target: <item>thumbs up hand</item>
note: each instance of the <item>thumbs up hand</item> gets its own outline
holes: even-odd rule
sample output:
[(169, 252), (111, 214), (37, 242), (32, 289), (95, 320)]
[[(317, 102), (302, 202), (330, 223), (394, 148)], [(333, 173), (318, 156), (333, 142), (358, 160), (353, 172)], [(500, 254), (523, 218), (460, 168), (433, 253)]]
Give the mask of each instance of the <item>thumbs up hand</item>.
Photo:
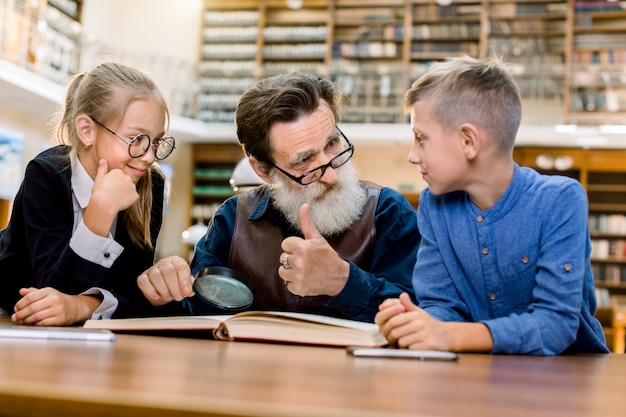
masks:
[(304, 238), (293, 236), (284, 239), (281, 246), (283, 252), (280, 258), (281, 262), (286, 258), (287, 269), (284, 263), (278, 268), (279, 275), (284, 281), (289, 291), (296, 295), (305, 296), (325, 295), (336, 296), (344, 287), (348, 278), (350, 267), (348, 262), (339, 256), (317, 229), (311, 218), (309, 204), (303, 204), (299, 211), (299, 221)]
[(136, 187), (131, 178), (120, 169), (113, 169), (109, 171), (107, 160), (101, 159), (99, 163), (95, 178), (91, 196), (84, 217), (84, 223), (92, 232), (101, 236), (107, 236), (113, 221), (118, 213), (126, 209), (136, 202), (140, 198)]
[(303, 204), (300, 208), (298, 215), (298, 219), (300, 224), (301, 231), (303, 232), (304, 238), (305, 240), (324, 239), (317, 229), (311, 217), (309, 204)]

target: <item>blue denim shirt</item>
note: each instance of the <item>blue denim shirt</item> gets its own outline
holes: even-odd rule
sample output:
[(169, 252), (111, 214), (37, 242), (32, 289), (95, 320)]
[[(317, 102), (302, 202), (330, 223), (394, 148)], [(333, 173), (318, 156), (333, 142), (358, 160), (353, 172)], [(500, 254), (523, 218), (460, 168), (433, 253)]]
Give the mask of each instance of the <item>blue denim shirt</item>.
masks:
[[(415, 210), (401, 194), (391, 188), (382, 188), (375, 214), (376, 240), (369, 268), (350, 262), (350, 270), (348, 279), (344, 288), (339, 294), (328, 301), (327, 305), (337, 311), (337, 316), (360, 321), (372, 322), (380, 304), (387, 298), (398, 297), (401, 292), (408, 292), (414, 300), (414, 293), (411, 282), (411, 276), (420, 239)], [(192, 274), (208, 266), (228, 266), (229, 254), (235, 219), (237, 201), (238, 197), (234, 196), (225, 201), (215, 213), (207, 233), (197, 244), (191, 266)], [(252, 221), (263, 216), (270, 216), (273, 222), (281, 224), (284, 229), (288, 229), (283, 218), (269, 202), (270, 197), (267, 191), (248, 220)], [(193, 314), (213, 314), (218, 312), (208, 310), (196, 297), (191, 297), (188, 306)], [(297, 231), (291, 230), (289, 235), (297, 235)]]
[(581, 185), (571, 178), (541, 175), (532, 169), (515, 166), (514, 176), (506, 192), (494, 206), (484, 211), (479, 210), (464, 191), (435, 196), (426, 189), (422, 193), (418, 210), (418, 222), (422, 237), (413, 276), (413, 283), (420, 306), (436, 318), (446, 321), (481, 322), (488, 326), (494, 342), (492, 353), (554, 355), (566, 352), (608, 352), (600, 323), (595, 319), (596, 301), (590, 263), (590, 244), (586, 193)]

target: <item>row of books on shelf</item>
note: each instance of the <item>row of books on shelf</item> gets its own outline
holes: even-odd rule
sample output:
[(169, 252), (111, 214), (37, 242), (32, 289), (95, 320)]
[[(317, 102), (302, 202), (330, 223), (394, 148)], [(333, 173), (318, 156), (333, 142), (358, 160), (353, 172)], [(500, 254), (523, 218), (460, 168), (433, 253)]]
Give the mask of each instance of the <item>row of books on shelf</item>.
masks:
[(190, 217), (194, 219), (202, 219), (206, 221), (210, 220), (214, 215), (216, 211), (219, 207), (221, 203), (212, 203), (208, 204), (192, 204), (190, 211)]
[(221, 58), (244, 59), (249, 59), (254, 60), (256, 56), (257, 46), (256, 44), (239, 43), (235, 44), (206, 44), (201, 47), (201, 53), (203, 58)]
[(229, 106), (236, 107), (237, 104), (242, 94), (226, 94), (208, 93), (203, 94), (199, 94), (197, 98), (199, 103), (197, 103), (200, 108), (209, 108), (217, 106)]
[(213, 185), (196, 185), (192, 187), (192, 195), (202, 197), (228, 197), (234, 195), (234, 191), (231, 186)]
[(290, 43), (278, 44), (267, 45), (263, 47), (263, 56), (265, 59), (270, 58), (295, 58), (304, 59), (315, 58), (324, 59), (327, 50), (326, 43), (298, 43), (294, 44)]
[(263, 29), (264, 40), (325, 40), (328, 34), (328, 30), (326, 26), (270, 26)]
[(379, 24), (392, 23), (398, 19), (395, 14), (393, 9), (388, 7), (374, 7), (370, 8), (357, 8), (335, 9), (335, 20), (338, 24), (363, 23)]
[(542, 16), (553, 13), (559, 13), (565, 15), (567, 8), (567, 2), (525, 2), (519, 1), (515, 2), (491, 3), (489, 13), (491, 17), (506, 17), (529, 16)]
[(479, 20), (482, 7), (479, 0), (474, 4), (459, 4), (455, 3), (445, 6), (432, 3), (430, 4), (419, 4), (415, 6), (413, 13), (413, 18), (415, 21), (435, 19), (436, 18), (457, 18), (463, 16), (474, 16)]
[(236, 24), (243, 25), (256, 25), (259, 19), (260, 15), (258, 11), (250, 10), (220, 11), (205, 10), (203, 16), (204, 24), (205, 26), (228, 25), (232, 25)]
[(394, 42), (380, 42), (361, 41), (357, 42), (334, 42), (333, 47), (333, 56), (350, 57), (379, 57), (392, 58), (397, 56), (398, 52), (398, 45)]
[(506, 35), (517, 34), (533, 34), (533, 35), (549, 33), (560, 34), (565, 37), (566, 29), (566, 20), (550, 20), (538, 19), (536, 20), (500, 20), (492, 21), (490, 27), (493, 34), (502, 34)]
[(591, 267), (593, 276), (595, 281), (597, 282), (615, 285), (626, 285), (626, 265), (622, 264), (612, 264), (592, 263)]
[(588, 13), (576, 13), (574, 23), (574, 31), (580, 31), (588, 30), (605, 31), (620, 30), (623, 26), (623, 12), (619, 12), (612, 16), (606, 14), (600, 19), (594, 17), (594, 14)]
[(194, 179), (201, 179), (224, 180), (229, 180), (232, 176), (233, 172), (233, 168), (196, 168), (193, 173)]
[(522, 37), (514, 37), (516, 38), (494, 34), (488, 41), (488, 48), (499, 54), (507, 56), (516, 56), (542, 54), (560, 52), (564, 49), (562, 43), (556, 42), (554, 38), (548, 39), (544, 38)]
[(413, 42), (411, 45), (411, 54), (436, 53), (462, 53), (477, 57), (479, 53), (479, 47), (477, 42)]
[(395, 40), (402, 40), (404, 36), (404, 24), (385, 24), (387, 25), (380, 26), (364, 25), (357, 28), (356, 31), (351, 28), (344, 29), (338, 28), (335, 31), (335, 39), (355, 39), (364, 40), (371, 39), (378, 40), (376, 39)]
[(202, 121), (206, 123), (233, 123), (235, 116), (235, 112), (226, 110), (213, 110), (204, 108), (202, 109), (197, 109), (195, 114), (195, 118)]
[(612, 0), (579, 0), (575, 2), (574, 6), (576, 12), (599, 12), (616, 11), (620, 11), (624, 10), (621, 5), (620, 2)]
[(608, 87), (606, 88), (595, 87), (579, 88), (570, 95), (570, 110), (578, 112), (611, 112), (615, 113), (626, 110), (626, 90), (620, 90)]
[(411, 35), (413, 39), (422, 39), (424, 40), (433, 38), (438, 39), (465, 38), (477, 38), (480, 34), (480, 23), (439, 23), (437, 24), (421, 24), (413, 26)]
[(626, 63), (626, 42), (623, 47), (619, 48), (611, 49), (583, 50), (579, 50), (573, 51), (571, 59), (572, 63), (589, 64), (621, 64)]
[(332, 77), (333, 82), (337, 85), (342, 93), (347, 96), (354, 94), (368, 94), (374, 96), (387, 97), (395, 93), (397, 96), (403, 96), (404, 92), (404, 87), (400, 82), (400, 77), (396, 77), (386, 74), (356, 75), (345, 74), (337, 74)]
[(230, 92), (237, 91), (242, 92), (246, 89), (254, 84), (255, 79), (251, 77), (201, 77), (198, 81), (201, 91), (222, 92)]
[(598, 33), (594, 34), (579, 34), (574, 37), (573, 45), (575, 49), (579, 49), (602, 50), (611, 48), (612, 49), (623, 49), (626, 45), (626, 33)]
[(224, 75), (249, 74), (256, 70), (256, 62), (253, 60), (239, 60), (235, 61), (213, 60), (203, 60), (198, 65), (199, 74), (219, 74)]
[(243, 41), (256, 42), (258, 35), (258, 28), (255, 26), (228, 26), (224, 27), (216, 26), (206, 27), (202, 30), (203, 41), (206, 42), (229, 41)]
[(626, 240), (622, 239), (599, 239), (591, 238), (591, 255), (592, 259), (601, 260), (615, 260), (617, 261), (626, 260)]
[(592, 234), (594, 233), (598, 233), (614, 235), (622, 235), (626, 236), (626, 215), (620, 214), (612, 214), (602, 213), (596, 214), (594, 213), (589, 215), (589, 228)]

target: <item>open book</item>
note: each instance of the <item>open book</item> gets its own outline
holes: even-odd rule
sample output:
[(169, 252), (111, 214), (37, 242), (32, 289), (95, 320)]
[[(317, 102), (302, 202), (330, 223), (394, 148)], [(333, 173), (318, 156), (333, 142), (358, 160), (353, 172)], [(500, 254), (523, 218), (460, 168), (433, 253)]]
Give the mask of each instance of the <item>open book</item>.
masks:
[(343, 347), (354, 346), (378, 347), (387, 345), (387, 341), (378, 331), (378, 327), (374, 324), (305, 313), (266, 311), (246, 311), (235, 315), (215, 316), (182, 316), (97, 320), (89, 320), (83, 325), (87, 329), (105, 329), (120, 333), (145, 333), (209, 331), (214, 339), (285, 343)]

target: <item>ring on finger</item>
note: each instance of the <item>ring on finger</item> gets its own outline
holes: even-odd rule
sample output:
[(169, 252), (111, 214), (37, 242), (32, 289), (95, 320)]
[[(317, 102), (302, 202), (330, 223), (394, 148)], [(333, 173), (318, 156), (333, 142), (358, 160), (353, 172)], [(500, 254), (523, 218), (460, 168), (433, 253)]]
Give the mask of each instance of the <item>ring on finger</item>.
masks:
[(283, 267), (287, 270), (291, 269), (291, 267), (288, 261), (289, 254), (285, 254), (285, 256), (281, 258), (280, 262)]

